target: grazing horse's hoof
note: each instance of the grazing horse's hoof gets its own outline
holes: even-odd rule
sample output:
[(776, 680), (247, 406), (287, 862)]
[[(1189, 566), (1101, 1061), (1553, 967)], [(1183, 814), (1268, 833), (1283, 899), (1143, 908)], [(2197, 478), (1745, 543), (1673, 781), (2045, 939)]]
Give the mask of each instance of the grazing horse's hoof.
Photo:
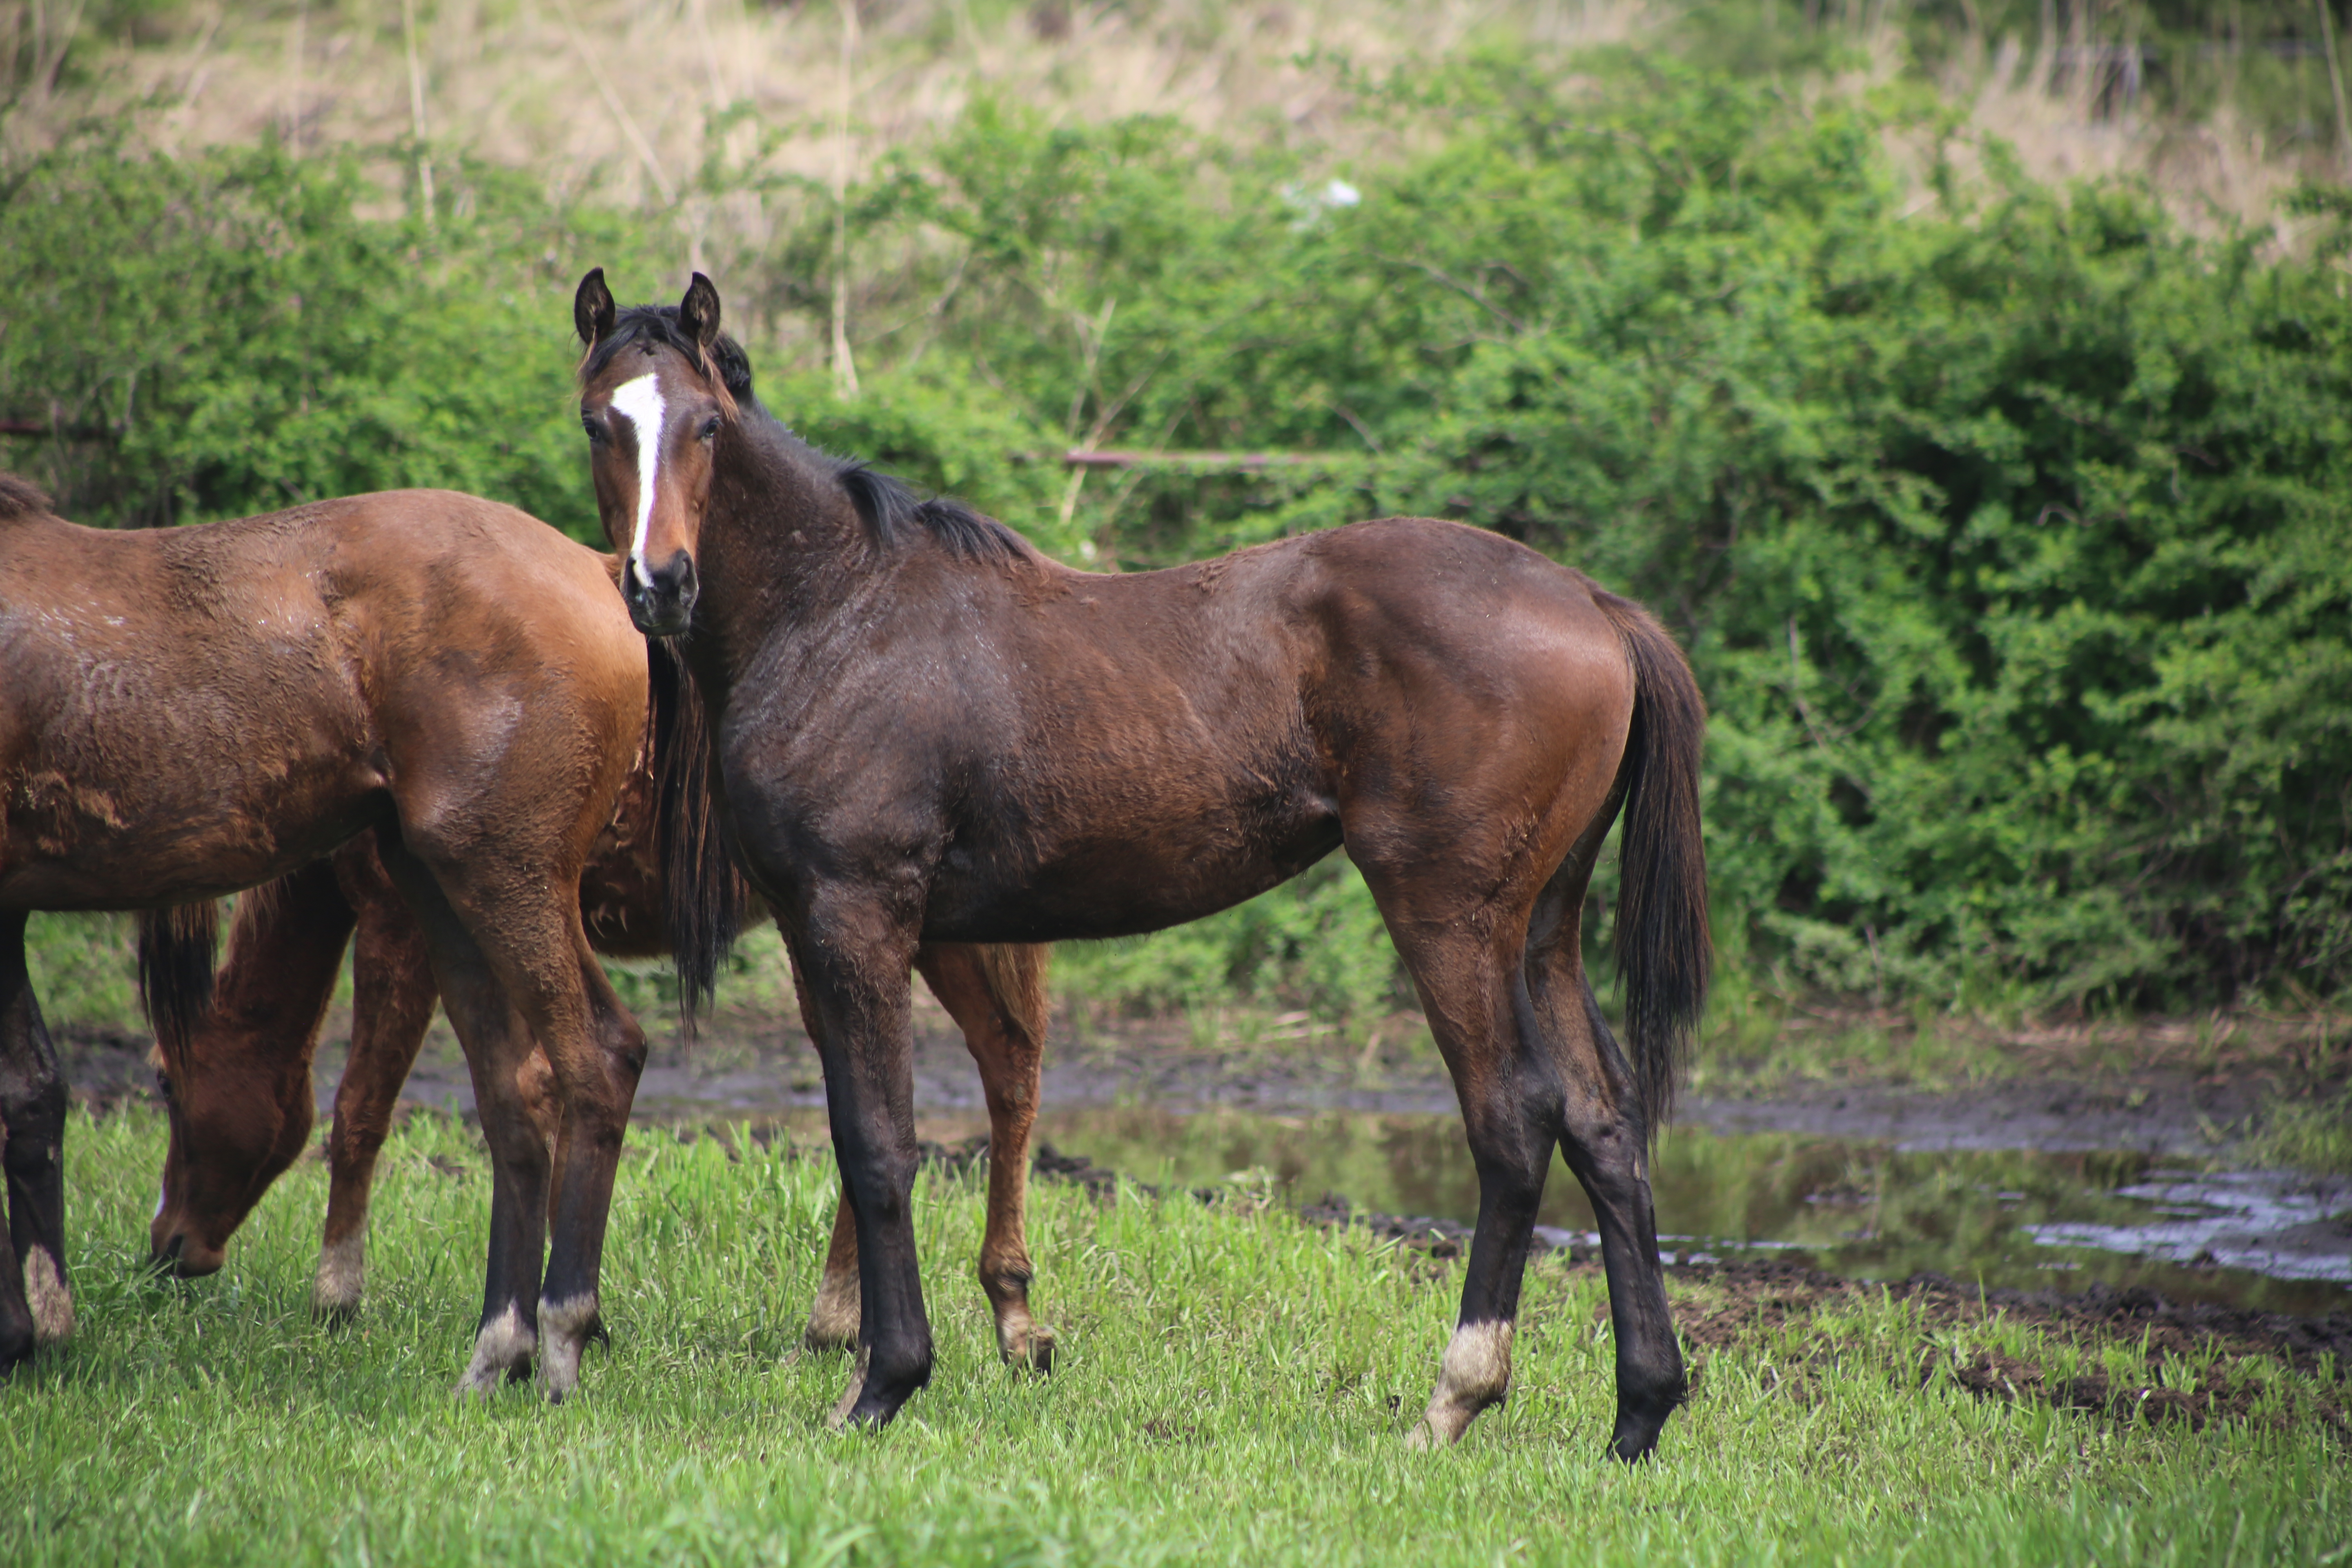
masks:
[(315, 1275), (311, 1306), (314, 1317), (331, 1326), (342, 1326), (355, 1318), (362, 1302), (364, 1272), (362, 1237), (357, 1235), (323, 1246)]
[(1044, 1374), (1051, 1373), (1056, 1348), (1055, 1336), (1050, 1329), (1041, 1325), (1031, 1325), (1024, 1333), (1008, 1340), (999, 1347), (1004, 1363), (1013, 1368)]
[(58, 1343), (71, 1338), (76, 1321), (71, 1293), (57, 1263), (45, 1247), (35, 1244), (25, 1250), (23, 1257), (25, 1289), (34, 1338), (38, 1343)]

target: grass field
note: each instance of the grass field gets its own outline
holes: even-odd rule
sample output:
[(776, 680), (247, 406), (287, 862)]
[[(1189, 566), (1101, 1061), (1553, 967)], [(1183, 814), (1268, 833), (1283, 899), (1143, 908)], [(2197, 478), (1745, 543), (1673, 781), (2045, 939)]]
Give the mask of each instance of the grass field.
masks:
[[(305, 1307), (324, 1169), (298, 1166), (246, 1228), (221, 1276), (191, 1285), (151, 1283), (139, 1267), (163, 1125), (136, 1108), (70, 1129), (79, 1336), (0, 1388), (0, 1562), (670, 1563), (1538, 1562), (2344, 1562), (2352, 1535), (2352, 1465), (2325, 1408), (2341, 1391), (2275, 1365), (2238, 1368), (2276, 1392), (2257, 1419), (2190, 1429), (1978, 1397), (1916, 1373), (1927, 1329), (1897, 1300), (1811, 1321), (1807, 1377), (1783, 1379), (1792, 1326), (1712, 1352), (1653, 1464), (1630, 1471), (1601, 1461), (1612, 1391), (1598, 1278), (1549, 1260), (1530, 1271), (1513, 1397), (1450, 1453), (1409, 1454), (1400, 1438), (1427, 1394), (1457, 1285), (1450, 1269), (1266, 1208), (1041, 1185), (1032, 1209), (1040, 1305), (1065, 1348), (1051, 1379), (1015, 1377), (995, 1364), (984, 1306), (968, 1274), (982, 1215), (973, 1181), (925, 1174), (917, 1209), (940, 1352), (938, 1379), (886, 1433), (834, 1436), (821, 1420), (846, 1373), (842, 1359), (793, 1354), (832, 1200), (831, 1163), (730, 1139), (635, 1135), (619, 1187), (604, 1294), (613, 1347), (589, 1359), (584, 1398), (551, 1409), (520, 1388), (483, 1405), (452, 1400), (478, 1296), (488, 1187), (479, 1144), (462, 1123), (419, 1116), (387, 1148), (376, 1213), (368, 1309), (348, 1331), (315, 1327)], [(1994, 1322), (1973, 1332), (2017, 1352), (2027, 1331)]]

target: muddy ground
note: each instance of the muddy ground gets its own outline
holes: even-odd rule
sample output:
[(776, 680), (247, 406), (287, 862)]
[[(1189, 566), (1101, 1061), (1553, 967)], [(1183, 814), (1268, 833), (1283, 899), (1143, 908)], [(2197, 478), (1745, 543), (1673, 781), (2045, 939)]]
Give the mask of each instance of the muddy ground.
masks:
[[(2197, 1024), (2160, 1021), (2121, 1033), (2086, 1028), (2021, 1033), (2000, 1043), (2004, 1072), (1954, 1085), (1922, 1087), (1887, 1080), (1863, 1066), (1825, 1077), (1753, 1078), (1707, 1071), (1677, 1105), (1677, 1121), (1723, 1133), (1790, 1132), (1886, 1143), (1899, 1150), (2118, 1151), (2166, 1155), (2221, 1156), (2300, 1071), (2288, 1048), (2259, 1037), (2235, 1053), (2190, 1047)], [(1366, 1051), (1313, 1028), (1301, 1015), (1282, 1015), (1256, 1043), (1199, 1042), (1182, 1020), (1147, 1019), (1082, 1023), (1057, 1016), (1041, 1088), (1045, 1108), (1147, 1104), (1291, 1113), (1312, 1110), (1448, 1113), (1456, 1109), (1452, 1087), (1433, 1050), (1378, 1045)], [(823, 1108), (819, 1062), (796, 1017), (721, 1008), (689, 1046), (666, 1037), (656, 1044), (635, 1102), (640, 1120), (764, 1115)], [(919, 1116), (961, 1118), (985, 1110), (971, 1060), (944, 1011), (919, 988), (915, 1005), (915, 1088)], [(146, 1037), (66, 1026), (58, 1031), (75, 1089), (87, 1099), (152, 1093)], [(464, 1113), (474, 1104), (463, 1058), (445, 1021), (437, 1020), (405, 1092), (418, 1105)], [(315, 1074), (320, 1111), (329, 1110), (351, 1036), (348, 1008), (338, 1006), (323, 1029)]]
[[(1826, 1322), (1878, 1291), (1915, 1308), (1916, 1333), (1898, 1350), (1874, 1349), (1895, 1377), (1950, 1384), (1989, 1398), (2036, 1400), (2134, 1420), (2320, 1419), (2350, 1441), (2344, 1378), (2352, 1371), (2352, 1310), (2303, 1318), (2169, 1301), (2149, 1290), (2095, 1286), (2082, 1293), (1983, 1291), (1934, 1274), (1869, 1285), (1770, 1257), (1706, 1258), (1670, 1258), (1682, 1330), (1696, 1352), (1771, 1342), (1775, 1372), (1791, 1398), (1808, 1399), (1820, 1371), (1854, 1352)], [(1942, 1090), (1849, 1077), (1686, 1095), (1678, 1120), (1725, 1133), (1798, 1132), (1924, 1150), (2134, 1151), (2168, 1155), (2221, 1156), (2278, 1091), (2283, 1069), (2275, 1058), (2189, 1061), (2159, 1041), (2142, 1051), (2048, 1052), (2026, 1071)], [(1307, 1038), (1300, 1021), (1279, 1019), (1271, 1037), (1247, 1046), (1201, 1043), (1181, 1021), (1059, 1028), (1044, 1079), (1045, 1109), (1142, 1104), (1265, 1111), (1451, 1112), (1454, 1090), (1433, 1054)], [(815, 1057), (795, 1019), (721, 1013), (692, 1046), (657, 1045), (639, 1090), (640, 1119), (681, 1123), (817, 1112), (824, 1101)], [(919, 1115), (929, 1128), (969, 1128), (983, 1110), (972, 1063), (945, 1016), (925, 996), (917, 1011), (916, 1092)], [(79, 1097), (100, 1105), (152, 1097), (145, 1038), (67, 1028), (60, 1042)], [(1308, 1224), (1367, 1226), (1420, 1268), (1446, 1268), (1467, 1245), (1468, 1227), (1446, 1218), (1361, 1213), (1329, 1196), (1301, 1213)], [(436, 1024), (405, 1095), (415, 1107), (464, 1115), (473, 1104), (463, 1060), (444, 1024)], [(2066, 1366), (2021, 1357), (1971, 1331), (2003, 1319), (2086, 1351)], [(1110, 1202), (1117, 1179), (1084, 1153), (1039, 1146), (1039, 1176), (1084, 1183)], [(329, 1109), (349, 1037), (349, 1016), (338, 1010), (325, 1029), (316, 1075), (321, 1113)], [(1547, 1231), (1544, 1267), (1597, 1272), (1588, 1238)], [(985, 1157), (985, 1139), (927, 1146), (929, 1157), (960, 1167)], [(2292, 1394), (2246, 1356), (2303, 1374)]]

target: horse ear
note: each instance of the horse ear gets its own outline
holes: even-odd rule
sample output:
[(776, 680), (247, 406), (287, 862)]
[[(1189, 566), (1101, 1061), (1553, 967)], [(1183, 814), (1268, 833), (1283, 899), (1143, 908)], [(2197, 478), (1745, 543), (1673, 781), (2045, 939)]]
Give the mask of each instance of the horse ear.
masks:
[(719, 332), (720, 306), (718, 291), (705, 275), (696, 271), (679, 308), (679, 324), (691, 336), (707, 357), (714, 347)]
[(601, 268), (591, 268), (582, 280), (575, 294), (574, 308), (575, 329), (584, 346), (593, 348), (597, 342), (612, 331), (616, 320), (616, 307)]

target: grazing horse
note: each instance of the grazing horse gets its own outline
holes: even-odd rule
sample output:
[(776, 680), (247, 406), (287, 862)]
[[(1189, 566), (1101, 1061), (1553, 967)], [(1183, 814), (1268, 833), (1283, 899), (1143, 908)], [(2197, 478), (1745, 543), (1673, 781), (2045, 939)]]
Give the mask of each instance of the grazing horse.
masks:
[[(1415, 1441), (1452, 1441), (1508, 1389), (1511, 1330), (1551, 1150), (1560, 1148), (1599, 1215), (1615, 1331), (1618, 1457), (1646, 1455), (1685, 1387), (1658, 1257), (1644, 1158), (1702, 1002), (1709, 956), (1697, 789), (1703, 704), (1681, 652), (1645, 611), (1509, 540), (1442, 521), (1391, 518), (1288, 539), (1194, 565), (1129, 575), (1091, 575), (1049, 562), (1003, 525), (803, 445), (754, 403), (741, 350), (720, 333), (718, 292), (698, 273), (679, 306), (617, 311), (599, 269), (576, 292), (582, 404), (601, 517), (625, 556), (622, 590), (639, 629), (677, 639), (703, 701), (721, 819), (747, 876), (776, 911), (798, 968), (825, 1073), (834, 1139), (856, 1217), (861, 1277), (860, 1364), (835, 1418), (883, 1423), (929, 1377), (933, 1358), (911, 1227), (909, 958), (923, 942), (1044, 942), (1140, 933), (1204, 916), (1266, 889), (1344, 844), (1377, 900), (1455, 1084), (1482, 1192), (1457, 1322)], [(1579, 925), (1590, 875), (1620, 805), (1625, 812), (1619, 931), (1630, 1054), (1616, 1044), (1582, 973)]]
[[(169, 1102), (171, 1134), (150, 1246), (185, 1277), (217, 1270), (231, 1235), (306, 1145), (314, 1115), (310, 1065), (347, 946), (352, 950), (354, 993), (352, 1043), (325, 1147), (331, 1186), (312, 1307), (328, 1320), (348, 1319), (362, 1304), (367, 1215), (375, 1164), (438, 998), (422, 934), (387, 875), (371, 834), (238, 904), (211, 1007), (158, 1075)], [(980, 1071), (992, 1129), (987, 1224), (979, 1268), (1006, 1362), (1050, 1371), (1054, 1336), (1030, 1317), (1024, 1216), (1029, 1138), (1035, 1115), (1046, 1017), (1045, 947), (933, 944), (917, 953), (917, 968), (961, 1030)], [(656, 777), (649, 752), (641, 756), (582, 877), (581, 910), (591, 946), (609, 957), (667, 955), (655, 823)], [(854, 1223), (842, 1205), (803, 1340), (814, 1349), (854, 1346), (859, 1320)], [(733, 882), (739, 914), (748, 911), (749, 888)], [(543, 1058), (528, 1080), (545, 1083)]]
[[(579, 914), (578, 879), (646, 727), (647, 655), (617, 607), (605, 559), (512, 508), (441, 490), (391, 491), (200, 527), (128, 532), (84, 529), (58, 518), (29, 485), (0, 476), (0, 1107), (12, 1223), (0, 1259), (0, 1368), (69, 1331), (60, 1154), (67, 1096), (27, 975), (24, 936), (31, 910), (142, 910), (142, 984), (170, 1057), (208, 1001), (213, 900), (273, 881), (370, 829), (415, 920), (470, 1063), (496, 1174), (484, 1306), (464, 1389), (527, 1374), (536, 1352), (550, 1398), (575, 1385), (582, 1343), (597, 1328), (596, 1287), (609, 1197), (645, 1045), (591, 952)], [(533, 1114), (537, 1100), (554, 1107), (553, 1156)], [(530, 1083), (533, 1039), (545, 1047), (543, 1084)]]

